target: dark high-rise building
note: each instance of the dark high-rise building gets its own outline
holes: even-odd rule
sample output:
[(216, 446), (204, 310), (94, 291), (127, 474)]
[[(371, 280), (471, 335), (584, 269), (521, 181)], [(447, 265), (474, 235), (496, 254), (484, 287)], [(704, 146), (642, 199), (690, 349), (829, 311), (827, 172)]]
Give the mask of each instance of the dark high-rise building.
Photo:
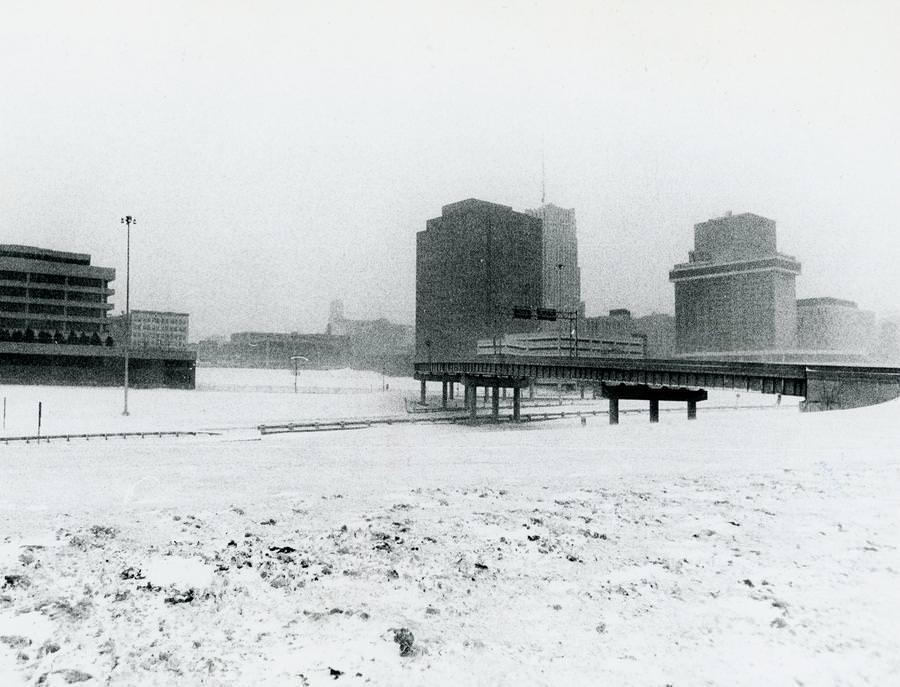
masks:
[(474, 358), (478, 339), (499, 338), (505, 333), (531, 331), (534, 327), (531, 321), (511, 319), (514, 306), (539, 307), (542, 303), (543, 237), (541, 219), (513, 211), (510, 207), (472, 199), (443, 206), (441, 216), (427, 221), (425, 230), (417, 233), (416, 280), (416, 356), (417, 360)]
[(542, 279), (543, 303), (545, 307), (579, 312), (583, 310), (580, 292), (580, 268), (578, 262), (577, 233), (574, 209), (561, 208), (551, 203), (547, 203), (536, 209), (525, 209), (524, 213), (541, 219), (543, 224), (543, 275)]
[(730, 214), (695, 225), (695, 245), (689, 256), (689, 263), (677, 264), (670, 273), (670, 279), (675, 285), (676, 354), (713, 355), (720, 353), (737, 354), (750, 351), (755, 355), (797, 348), (797, 306), (795, 296), (795, 278), (800, 272), (800, 264), (793, 257), (776, 252), (775, 221), (749, 213), (734, 215)]

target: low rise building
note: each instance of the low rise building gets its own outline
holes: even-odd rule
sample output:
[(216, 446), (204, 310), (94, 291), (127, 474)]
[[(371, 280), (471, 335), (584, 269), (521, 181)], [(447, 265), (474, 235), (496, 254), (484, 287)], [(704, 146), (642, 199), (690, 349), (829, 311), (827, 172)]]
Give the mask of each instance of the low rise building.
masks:
[(675, 354), (675, 318), (671, 315), (658, 313), (654, 313), (649, 315), (633, 318), (631, 322), (631, 331), (644, 336), (646, 340), (646, 357), (659, 359), (672, 358)]
[(296, 332), (234, 332), (226, 342), (207, 338), (197, 346), (201, 363), (208, 366), (241, 367), (293, 368), (295, 358), (302, 359), (302, 366), (319, 369), (348, 367), (349, 363), (349, 337), (324, 334), (303, 334)]
[(335, 336), (346, 336), (349, 340), (349, 365), (355, 369), (384, 370), (394, 374), (411, 375), (415, 341), (415, 330), (413, 326), (395, 323), (383, 318), (369, 320), (359, 319), (349, 319), (344, 317), (343, 303), (338, 299), (331, 303), (329, 321), (326, 328), (326, 333)]
[(900, 364), (900, 336), (898, 336), (898, 324), (890, 320), (879, 322), (878, 333), (877, 358), (883, 364), (892, 365), (896, 365)]
[[(188, 346), (189, 324), (189, 314), (165, 311), (131, 310), (131, 334), (130, 339), (131, 349), (186, 350)], [(125, 336), (125, 324), (124, 314), (111, 319), (114, 338), (124, 340)]]
[(859, 309), (855, 302), (831, 297), (797, 299), (799, 350), (804, 351), (827, 352), (833, 355), (844, 355), (854, 359), (873, 355), (877, 347), (875, 317), (873, 312)]
[(477, 355), (513, 355), (546, 357), (609, 358), (645, 358), (646, 342), (642, 336), (616, 332), (589, 335), (567, 336), (549, 332), (506, 334), (496, 339), (480, 339), (477, 343)]

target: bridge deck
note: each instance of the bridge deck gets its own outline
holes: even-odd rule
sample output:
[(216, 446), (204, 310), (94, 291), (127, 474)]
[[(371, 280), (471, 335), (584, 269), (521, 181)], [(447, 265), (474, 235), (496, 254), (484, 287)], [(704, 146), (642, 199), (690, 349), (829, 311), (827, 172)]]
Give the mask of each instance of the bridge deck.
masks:
[(772, 363), (737, 363), (733, 362), (606, 358), (602, 359), (546, 358), (518, 356), (491, 356), (490, 359), (475, 359), (459, 361), (421, 362), (415, 364), (416, 378), (431, 381), (450, 381), (465, 382), (465, 378), (503, 380), (541, 379), (570, 381), (635, 383), (668, 386), (731, 388), (799, 396), (806, 396), (806, 368), (801, 365)]
[(811, 410), (855, 407), (884, 401), (900, 396), (900, 368), (873, 366), (714, 361), (674, 359), (568, 358), (499, 355), (478, 357), (467, 360), (416, 362), (415, 377), (423, 381), (453, 381), (476, 386), (500, 386), (521, 387), (526, 381), (544, 380), (581, 382), (592, 384), (605, 382), (667, 386), (734, 389), (806, 397), (805, 408)]

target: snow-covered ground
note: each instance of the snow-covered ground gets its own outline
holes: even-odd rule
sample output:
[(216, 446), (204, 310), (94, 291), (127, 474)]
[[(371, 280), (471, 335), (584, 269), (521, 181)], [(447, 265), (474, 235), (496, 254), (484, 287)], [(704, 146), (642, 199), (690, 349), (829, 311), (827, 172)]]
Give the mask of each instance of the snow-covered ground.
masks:
[[(307, 380), (306, 393), (293, 394), (293, 376), (285, 371), (200, 372), (197, 392), (132, 391), (130, 417), (120, 417), (120, 390), (4, 387), (10, 410), (44, 398), (62, 431), (112, 431), (113, 427), (229, 428), (216, 436), (170, 439), (123, 439), (0, 445), (0, 685), (119, 685), (488, 684), (780, 685), (897, 684), (900, 678), (900, 403), (808, 415), (766, 396), (711, 393), (710, 405), (767, 405), (768, 409), (701, 410), (695, 423), (673, 411), (652, 426), (645, 415), (623, 415), (621, 424), (611, 428), (603, 417), (501, 426), (393, 425), (353, 431), (260, 437), (248, 428), (261, 422), (398, 413), (419, 387), (412, 381), (390, 380), (391, 392), (365, 388), (365, 373), (335, 373)], [(24, 432), (31, 418), (9, 414), (8, 434)]]
[[(121, 388), (99, 387), (7, 386), (0, 388), (0, 403), (5, 403), (6, 417), (0, 428), (0, 436), (35, 436), (38, 429), (38, 404), (41, 403), (41, 435), (107, 432), (255, 429), (259, 424), (273, 424), (319, 418), (392, 416), (405, 413), (405, 400), (418, 400), (419, 383), (411, 378), (385, 378), (374, 372), (348, 370), (300, 371), (297, 378), (297, 393), (294, 393), (294, 376), (292, 370), (197, 368), (197, 390), (133, 389), (129, 391), (129, 416), (123, 416), (123, 392)], [(758, 394), (711, 390), (709, 402), (700, 405), (702, 413), (704, 407), (774, 405), (775, 397)], [(557, 404), (553, 388), (540, 388), (539, 392), (549, 407)], [(440, 384), (429, 384), (429, 400), (440, 404)], [(645, 403), (623, 401), (622, 408), (646, 408)], [(797, 399), (784, 397), (782, 405), (796, 407)], [(581, 405), (576, 394), (564, 400)], [(664, 404), (660, 407), (684, 408), (684, 404)], [(595, 403), (589, 407), (606, 407)], [(388, 391), (381, 390), (385, 381)]]

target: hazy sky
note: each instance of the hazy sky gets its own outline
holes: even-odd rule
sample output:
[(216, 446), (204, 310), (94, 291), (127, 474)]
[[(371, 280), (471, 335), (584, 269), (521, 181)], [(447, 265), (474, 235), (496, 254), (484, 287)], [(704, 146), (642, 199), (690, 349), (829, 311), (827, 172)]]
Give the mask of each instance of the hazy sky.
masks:
[(0, 2), (0, 241), (88, 252), (98, 264), (118, 268), (116, 310), (124, 305), (125, 238), (120, 215), (137, 216), (132, 238), (132, 306), (191, 312), (193, 337), (248, 329), (322, 331), (330, 299), (343, 297), (347, 316), (414, 321), (416, 232), (447, 203), (473, 196), (522, 209), (540, 204), (542, 145), (545, 150), (548, 200), (577, 210), (583, 296), (590, 314), (625, 306), (638, 314), (673, 311), (672, 264), (686, 261), (696, 223), (730, 210), (754, 212), (777, 220), (779, 248), (802, 261), (797, 297), (843, 296), (882, 313), (900, 312), (900, 2), (602, 2), (334, 2), (126, 2)]

